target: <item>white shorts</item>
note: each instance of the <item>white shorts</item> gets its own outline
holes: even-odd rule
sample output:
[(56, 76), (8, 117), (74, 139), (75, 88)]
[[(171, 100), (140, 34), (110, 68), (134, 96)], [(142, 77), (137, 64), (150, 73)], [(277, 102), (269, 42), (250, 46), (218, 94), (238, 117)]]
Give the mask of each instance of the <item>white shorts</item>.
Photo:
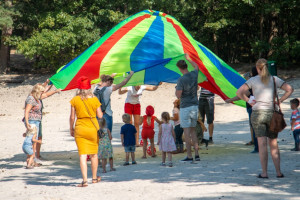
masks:
[(198, 106), (189, 106), (191, 107), (181, 108), (180, 109), (180, 126), (183, 128), (196, 127), (197, 122), (198, 118)]

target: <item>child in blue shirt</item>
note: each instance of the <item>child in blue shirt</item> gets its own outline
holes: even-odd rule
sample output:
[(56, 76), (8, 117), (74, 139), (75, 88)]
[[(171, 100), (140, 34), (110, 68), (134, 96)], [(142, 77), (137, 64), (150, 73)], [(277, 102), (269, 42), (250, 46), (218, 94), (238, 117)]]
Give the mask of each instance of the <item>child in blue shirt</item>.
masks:
[(298, 109), (299, 105), (299, 100), (295, 98), (290, 101), (290, 105), (292, 110), (291, 121), (291, 129), (293, 132), (293, 134), (295, 142), (295, 148), (291, 149), (293, 151), (299, 151), (300, 149), (300, 113)]
[(135, 126), (134, 127), (131, 123), (130, 125), (130, 115), (128, 114), (123, 114), (122, 119), (125, 124), (121, 127), (121, 132), (120, 130), (122, 146), (124, 146), (125, 151), (126, 155), (126, 160), (124, 164), (122, 165), (126, 166), (129, 165), (129, 153), (131, 154), (132, 162), (132, 164), (137, 164), (135, 160), (135, 149), (136, 141), (135, 136), (137, 132)]

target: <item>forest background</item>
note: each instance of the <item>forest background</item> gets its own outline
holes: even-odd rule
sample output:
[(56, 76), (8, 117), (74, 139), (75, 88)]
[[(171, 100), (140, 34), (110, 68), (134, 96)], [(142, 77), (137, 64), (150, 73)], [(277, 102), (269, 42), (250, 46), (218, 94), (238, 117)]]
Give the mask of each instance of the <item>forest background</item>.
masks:
[(151, 9), (160, 11), (173, 16), (188, 30), (195, 39), (210, 49), (227, 63), (237, 63), (242, 62), (251, 63), (261, 57), (276, 61), (278, 68), (298, 68), (300, 61), (300, 35), (299, 31), (300, 9), (299, 1), (295, 0), (188, 0), (85, 0), (0, 0), (0, 32), (1, 38), (0, 61), (0, 73), (5, 73), (12, 70), (10, 64), (10, 57), (12, 50), (24, 55), (33, 62), (31, 68), (49, 71), (54, 71), (77, 56), (106, 33), (114, 26), (131, 15), (146, 9)]

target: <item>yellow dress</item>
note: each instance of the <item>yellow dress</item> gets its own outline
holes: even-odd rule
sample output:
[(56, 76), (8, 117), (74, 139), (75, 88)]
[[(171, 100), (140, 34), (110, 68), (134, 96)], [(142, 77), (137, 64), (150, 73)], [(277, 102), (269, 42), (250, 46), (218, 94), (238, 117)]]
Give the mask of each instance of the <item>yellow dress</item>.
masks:
[(75, 96), (70, 102), (73, 108), (74, 106), (76, 113), (76, 115), (77, 119), (75, 125), (75, 133), (74, 135), (79, 155), (88, 154), (97, 154), (98, 152), (99, 138), (97, 134), (97, 130), (99, 129), (99, 126), (96, 117), (96, 110), (101, 104), (98, 99), (97, 97), (89, 98), (84, 100), (85, 103), (88, 109), (94, 123), (97, 127), (97, 129), (95, 127), (92, 122), (90, 118), (87, 110), (83, 102), (82, 101), (80, 96)]

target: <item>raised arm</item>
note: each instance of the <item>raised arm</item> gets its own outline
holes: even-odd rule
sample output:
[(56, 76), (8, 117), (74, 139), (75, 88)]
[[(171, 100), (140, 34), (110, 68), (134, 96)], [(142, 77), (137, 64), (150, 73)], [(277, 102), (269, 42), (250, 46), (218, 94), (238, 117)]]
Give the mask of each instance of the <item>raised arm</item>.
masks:
[(155, 86), (146, 86), (145, 90), (149, 91), (153, 91), (157, 90), (160, 85), (162, 85), (162, 82), (160, 82), (159, 85)]
[(187, 54), (185, 54), (186, 61), (187, 59), (191, 64), (195, 70), (199, 71), (199, 67), (198, 66), (195, 62), (191, 60), (190, 56)]
[(128, 89), (126, 88), (119, 88), (118, 93), (120, 95), (124, 94), (128, 92)]
[(57, 89), (55, 90), (49, 91), (44, 93), (41, 95), (41, 99), (44, 99), (51, 96), (56, 93), (58, 93), (62, 90), (61, 89)]
[(120, 83), (116, 85), (113, 85), (112, 87), (112, 91), (115, 91), (127, 84), (131, 77), (133, 76), (134, 72), (132, 71), (130, 71), (130, 74)]

